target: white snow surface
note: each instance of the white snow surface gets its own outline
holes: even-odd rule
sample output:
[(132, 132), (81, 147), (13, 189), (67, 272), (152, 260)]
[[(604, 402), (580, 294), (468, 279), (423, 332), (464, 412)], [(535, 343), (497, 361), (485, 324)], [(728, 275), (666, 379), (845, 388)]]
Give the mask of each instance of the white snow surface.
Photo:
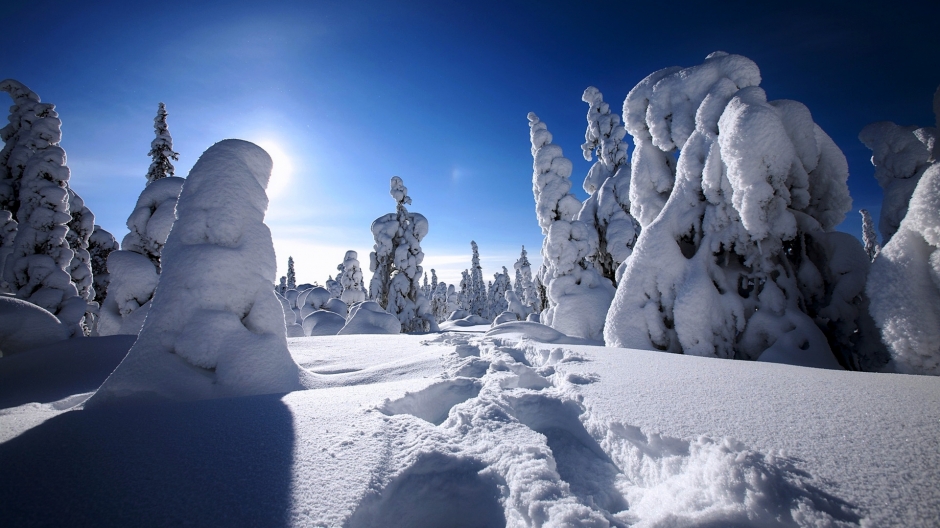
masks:
[(34, 304), (13, 297), (9, 295), (0, 295), (0, 357), (14, 354), (66, 339), (70, 336), (69, 328), (61, 323), (52, 313)]
[(940, 515), (940, 451), (940, 380), (935, 377), (847, 372), (582, 345), (541, 343), (528, 335), (449, 333), (434, 335), (361, 335), (294, 338), (287, 341), (295, 362), (322, 381), (321, 388), (289, 393), (185, 402), (83, 409), (81, 403), (129, 348), (131, 337), (78, 338), (0, 360), (0, 501), (0, 512), (10, 525), (63, 524), (74, 526), (126, 525), (437, 526), (932, 526)]

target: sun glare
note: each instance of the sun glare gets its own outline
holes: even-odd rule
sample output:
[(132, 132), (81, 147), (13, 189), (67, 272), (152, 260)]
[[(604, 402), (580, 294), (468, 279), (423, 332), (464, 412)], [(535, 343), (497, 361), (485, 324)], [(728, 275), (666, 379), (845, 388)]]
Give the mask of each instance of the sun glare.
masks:
[(284, 151), (277, 143), (270, 141), (260, 141), (256, 143), (261, 147), (271, 156), (273, 163), (273, 167), (271, 177), (267, 187), (267, 194), (269, 198), (273, 198), (281, 194), (288, 186), (290, 182), (293, 170), (290, 159)]

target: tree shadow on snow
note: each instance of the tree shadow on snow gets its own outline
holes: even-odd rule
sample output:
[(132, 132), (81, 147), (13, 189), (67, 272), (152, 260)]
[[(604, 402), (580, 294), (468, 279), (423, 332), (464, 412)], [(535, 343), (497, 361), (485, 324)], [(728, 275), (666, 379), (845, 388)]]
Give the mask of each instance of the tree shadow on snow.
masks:
[(7, 526), (43, 525), (94, 526), (281, 526), (289, 521), (294, 428), (291, 411), (280, 401), (282, 394), (157, 405), (137, 405), (68, 412), (55, 417), (0, 446), (0, 517)]

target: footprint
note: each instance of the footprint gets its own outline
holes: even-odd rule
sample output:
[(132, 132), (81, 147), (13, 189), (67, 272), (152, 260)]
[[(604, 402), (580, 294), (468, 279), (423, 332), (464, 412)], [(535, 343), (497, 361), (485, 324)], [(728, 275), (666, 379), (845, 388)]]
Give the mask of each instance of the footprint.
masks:
[(417, 461), (394, 479), (379, 493), (366, 498), (358, 507), (345, 525), (351, 528), (378, 526), (393, 528), (400, 527), (435, 527), (440, 526), (474, 528), (481, 527), (506, 526), (506, 521), (500, 501), (500, 490), (494, 479), (480, 474), (485, 466), (479, 461), (432, 452), (419, 457)]
[(445, 421), (451, 408), (458, 404), (478, 395), (482, 387), (482, 382), (476, 379), (459, 377), (435, 383), (419, 391), (412, 393), (408, 393), (402, 398), (392, 401), (388, 400), (377, 409), (387, 415), (409, 414), (438, 426)]

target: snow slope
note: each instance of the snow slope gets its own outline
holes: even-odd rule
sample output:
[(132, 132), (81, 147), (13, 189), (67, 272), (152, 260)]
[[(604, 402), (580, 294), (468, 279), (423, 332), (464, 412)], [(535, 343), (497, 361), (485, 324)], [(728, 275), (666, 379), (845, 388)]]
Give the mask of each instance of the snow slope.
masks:
[(580, 345), (538, 343), (524, 326), (520, 332), (488, 336), (467, 331), (422, 335), (361, 335), (294, 338), (287, 340), (295, 362), (324, 379), (325, 388), (288, 393), (190, 402), (122, 405), (82, 411), (80, 403), (130, 346), (127, 336), (75, 339), (0, 360), (0, 517), (10, 524), (128, 525), (403, 526), (932, 526), (940, 516), (940, 381), (935, 377), (858, 373)]

